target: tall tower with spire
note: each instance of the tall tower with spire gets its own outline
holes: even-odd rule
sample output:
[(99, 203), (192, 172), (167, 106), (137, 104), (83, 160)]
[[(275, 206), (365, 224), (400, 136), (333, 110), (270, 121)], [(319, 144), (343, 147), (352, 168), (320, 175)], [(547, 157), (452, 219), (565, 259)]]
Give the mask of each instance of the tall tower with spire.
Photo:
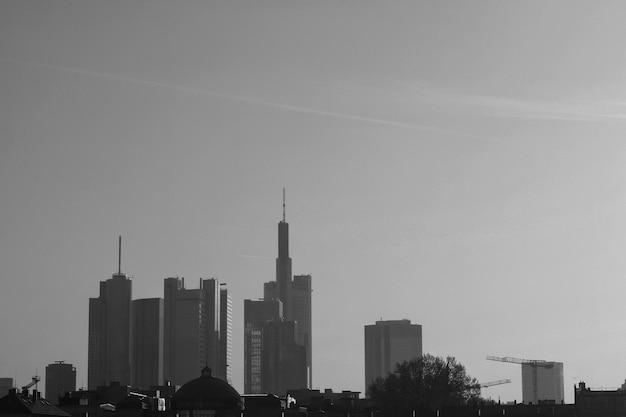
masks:
[(285, 189), (283, 189), (283, 214), (282, 219), (278, 224), (278, 256), (276, 260), (276, 281), (264, 283), (264, 300), (278, 300), (282, 302), (284, 320), (295, 322), (295, 336), (297, 344), (306, 347), (307, 388), (312, 388), (312, 344), (311, 331), (312, 327), (311, 300), (312, 287), (311, 286), (311, 275), (300, 275), (293, 277), (292, 272), (292, 261), (289, 255), (289, 225), (286, 221), (286, 210)]
[(286, 221), (285, 189), (283, 189), (283, 217), (278, 226), (278, 256), (276, 260), (276, 284), (278, 287), (278, 294), (272, 294), (274, 298), (281, 300), (283, 304), (283, 313), (288, 320), (292, 315), (291, 306), (292, 272), (292, 261), (289, 255), (289, 225)]
[(130, 384), (130, 323), (132, 279), (121, 271), (121, 235), (119, 241), (118, 272), (113, 274), (111, 279), (100, 282), (100, 293), (98, 298), (89, 298), (88, 369), (88, 389), (94, 389), (100, 385), (107, 385), (114, 380), (124, 385)]

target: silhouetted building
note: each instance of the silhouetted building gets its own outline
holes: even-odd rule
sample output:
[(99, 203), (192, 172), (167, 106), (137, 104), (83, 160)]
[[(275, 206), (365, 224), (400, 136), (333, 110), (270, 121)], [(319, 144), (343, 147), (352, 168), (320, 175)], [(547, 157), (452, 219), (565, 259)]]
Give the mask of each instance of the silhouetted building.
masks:
[(131, 278), (121, 272), (121, 265), (118, 273), (114, 274), (111, 279), (100, 282), (100, 294), (98, 298), (89, 298), (89, 326), (88, 349), (88, 388), (93, 389), (100, 385), (105, 385), (112, 381), (118, 381), (124, 385), (130, 384), (130, 318), (132, 283)]
[(297, 338), (297, 342), (306, 347), (308, 382), (306, 387), (312, 388), (312, 295), (312, 280), (311, 275), (296, 275), (293, 277), (291, 297), (292, 295), (292, 312), (290, 317), (286, 317), (287, 320), (291, 320), (296, 322), (298, 327)]
[(594, 390), (586, 387), (585, 382), (580, 382), (577, 388), (575, 386), (575, 403), (578, 417), (621, 417), (626, 415), (626, 392), (624, 389), (610, 390)]
[(564, 402), (564, 386), (563, 363), (559, 362), (548, 362), (538, 361), (536, 362), (522, 363), (522, 388), (523, 402), (527, 404), (535, 404), (548, 401), (558, 404)]
[(282, 303), (278, 300), (244, 300), (244, 393), (249, 394), (270, 393), (264, 387), (262, 370), (263, 354), (263, 329), (266, 322), (280, 319), (282, 316)]
[(163, 299), (157, 298), (133, 300), (131, 306), (131, 387), (139, 389), (147, 389), (151, 386), (158, 385), (163, 382), (163, 313)]
[(284, 417), (284, 408), (282, 400), (277, 396), (273, 394), (244, 394), (242, 398), (244, 402), (244, 412), (243, 417)]
[(0, 398), (0, 415), (6, 415), (14, 417), (20, 416), (41, 417), (71, 417), (71, 415), (63, 411), (47, 400), (41, 397), (41, 393), (35, 390), (30, 395), (27, 388), (19, 391), (13, 387), (6, 396)]
[(200, 289), (186, 289), (184, 285), (184, 279), (176, 278), (166, 278), (164, 285), (164, 370), (165, 378), (176, 384), (182, 384), (194, 378), (197, 374), (197, 370), (207, 365), (217, 371), (216, 376), (224, 379), (228, 377), (222, 374), (225, 368), (221, 366), (221, 347), (220, 340), (221, 316), (219, 282), (215, 279), (200, 279)]
[(289, 255), (289, 225), (286, 221), (285, 214), (285, 202), (283, 197), (283, 218), (278, 225), (278, 256), (276, 260), (276, 281), (264, 283), (264, 300), (276, 299), (283, 303), (283, 318), (287, 321), (297, 322), (297, 331), (296, 342), (305, 347), (305, 351), (307, 371), (307, 380), (305, 386), (292, 388), (310, 388), (312, 383), (312, 283), (311, 275), (304, 275), (292, 276), (292, 261)]
[(294, 399), (297, 406), (305, 408), (309, 412), (317, 412), (321, 411), (325, 414), (338, 413), (338, 415), (346, 415), (349, 411), (351, 415), (359, 415), (355, 412), (364, 409), (363, 401), (360, 398), (360, 392), (346, 390), (334, 393), (331, 389), (326, 389), (322, 392), (319, 390), (303, 389), (293, 390), (288, 391), (288, 396)]
[(99, 415), (99, 406), (101, 403), (97, 397), (97, 392), (94, 390), (80, 390), (71, 392), (65, 392), (63, 396), (59, 398), (59, 402), (58, 407), (64, 411), (70, 414), (74, 417), (85, 417)]
[[(233, 313), (232, 308), (232, 299), (226, 288), (221, 288), (220, 291), (220, 366), (220, 372), (217, 372), (230, 384), (232, 384), (232, 317)], [(223, 286), (224, 284), (219, 284)]]
[(131, 390), (130, 386), (122, 384), (116, 381), (114, 381), (109, 384), (96, 387), (96, 397), (100, 404), (109, 404), (114, 405), (130, 394)]
[(412, 324), (409, 319), (399, 320), (376, 321), (376, 325), (365, 325), (365, 389), (378, 377), (386, 377), (389, 373), (394, 372), (396, 364), (422, 356), (422, 325)]
[(3, 397), (9, 393), (10, 389), (14, 388), (13, 387), (13, 378), (0, 378), (0, 398)]
[(263, 349), (261, 369), (263, 385), (263, 392), (285, 395), (288, 389), (295, 389), (307, 386), (306, 348), (297, 343), (297, 322), (276, 319), (264, 323), (263, 327), (262, 344)]
[(58, 361), (54, 363), (46, 366), (45, 385), (45, 391), (47, 400), (53, 404), (58, 405), (59, 398), (64, 395), (65, 392), (71, 392), (76, 390), (76, 368), (71, 364), (64, 363), (63, 361)]

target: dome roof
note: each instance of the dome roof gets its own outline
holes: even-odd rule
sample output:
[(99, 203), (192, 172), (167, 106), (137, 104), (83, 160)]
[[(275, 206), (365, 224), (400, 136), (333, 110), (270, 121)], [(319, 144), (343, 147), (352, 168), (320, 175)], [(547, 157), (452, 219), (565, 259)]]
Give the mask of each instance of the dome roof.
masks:
[(242, 404), (241, 396), (233, 387), (226, 382), (218, 378), (213, 377), (210, 368), (205, 366), (200, 377), (190, 381), (183, 385), (174, 395), (172, 399), (172, 408), (177, 411), (180, 410), (242, 410)]

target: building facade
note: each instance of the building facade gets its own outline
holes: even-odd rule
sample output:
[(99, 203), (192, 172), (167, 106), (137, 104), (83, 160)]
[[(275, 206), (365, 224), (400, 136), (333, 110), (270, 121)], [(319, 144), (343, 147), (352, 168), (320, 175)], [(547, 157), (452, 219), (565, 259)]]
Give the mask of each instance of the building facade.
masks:
[(417, 324), (411, 324), (409, 319), (397, 320), (378, 321), (373, 325), (365, 325), (365, 387), (366, 391), (373, 381), (379, 377), (385, 377), (390, 373), (394, 372), (396, 364), (422, 356), (422, 326)]
[(563, 362), (532, 362), (530, 363), (522, 363), (522, 392), (523, 402), (527, 404), (536, 404), (547, 401), (559, 404), (564, 403), (564, 385)]
[(45, 385), (45, 395), (47, 400), (53, 404), (58, 405), (59, 403), (59, 398), (63, 396), (65, 392), (72, 392), (76, 390), (76, 368), (71, 364), (67, 364), (63, 361), (58, 361), (54, 363), (46, 366)]
[(307, 386), (306, 347), (298, 343), (298, 324), (294, 321), (275, 319), (264, 323), (262, 331), (262, 351), (261, 372), (263, 376), (263, 392), (276, 394), (282, 396), (286, 394), (288, 390), (296, 389)]
[(13, 378), (0, 378), (0, 398), (6, 396), (13, 387)]
[(605, 390), (592, 389), (587, 387), (585, 383), (581, 381), (575, 389), (575, 404), (577, 413), (577, 417), (621, 417), (626, 415), (626, 391), (623, 387), (619, 389)]
[(297, 275), (293, 277), (292, 288), (292, 316), (288, 319), (297, 322), (297, 343), (306, 348), (307, 382), (306, 388), (312, 388), (312, 280), (311, 275)]
[(107, 385), (113, 381), (117, 381), (124, 385), (130, 384), (130, 318), (132, 287), (132, 279), (120, 271), (109, 279), (100, 283), (100, 293), (98, 298), (89, 298), (88, 367), (88, 389), (94, 389), (101, 385)]
[(283, 316), (282, 307), (282, 303), (278, 300), (244, 300), (244, 393), (251, 394), (267, 393), (263, 379), (262, 369), (263, 357), (263, 329), (266, 323), (274, 320), (278, 320)]
[(178, 278), (166, 278), (164, 285), (164, 370), (165, 378), (174, 384), (181, 385), (196, 377), (198, 370), (206, 366), (210, 367), (218, 378), (227, 379), (227, 375), (223, 374), (225, 367), (221, 365), (221, 306), (219, 281), (215, 279), (200, 279), (200, 289), (185, 289), (184, 279)]
[(133, 300), (131, 306), (131, 387), (146, 390), (153, 386), (163, 384), (163, 345), (164, 335), (163, 326), (164, 318), (163, 299), (157, 298)]
[(221, 370), (217, 373), (227, 382), (232, 385), (232, 317), (233, 313), (232, 298), (225, 287), (220, 289), (220, 364)]

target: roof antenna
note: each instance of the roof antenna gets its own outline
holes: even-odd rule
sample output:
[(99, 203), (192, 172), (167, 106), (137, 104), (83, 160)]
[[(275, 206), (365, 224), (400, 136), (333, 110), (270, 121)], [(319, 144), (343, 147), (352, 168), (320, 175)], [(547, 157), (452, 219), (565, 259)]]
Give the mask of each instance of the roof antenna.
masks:
[(121, 244), (122, 238), (120, 234), (119, 239), (119, 246), (118, 263), (118, 275), (121, 275)]
[(283, 188), (283, 223), (287, 222), (286, 221), (285, 211), (285, 188)]

